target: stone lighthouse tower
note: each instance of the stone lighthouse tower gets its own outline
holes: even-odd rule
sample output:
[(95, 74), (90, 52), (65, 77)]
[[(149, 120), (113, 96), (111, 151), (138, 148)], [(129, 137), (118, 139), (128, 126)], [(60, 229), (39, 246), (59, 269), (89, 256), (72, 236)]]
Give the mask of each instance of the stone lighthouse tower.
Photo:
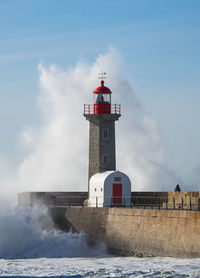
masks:
[(130, 206), (131, 196), (131, 184), (128, 176), (121, 172), (116, 170), (115, 136), (115, 121), (117, 121), (121, 115), (120, 111), (121, 107), (119, 104), (111, 104), (111, 90), (104, 85), (103, 74), (102, 75), (102, 79), (99, 86), (93, 92), (93, 104), (84, 104), (84, 116), (90, 123), (89, 146), (89, 162), (88, 185), (88, 191), (89, 195), (88, 202), (88, 206), (93, 207), (127, 206)]
[(111, 105), (111, 95), (112, 93), (109, 88), (106, 87), (103, 80), (101, 80), (101, 85), (94, 90), (93, 95), (93, 104), (87, 105), (86, 103), (84, 106), (84, 115), (90, 123), (89, 148), (89, 172), (88, 181), (95, 174), (103, 171), (107, 171), (116, 170), (116, 165), (115, 142), (115, 121), (118, 120), (121, 115), (120, 112), (120, 105), (115, 104)]

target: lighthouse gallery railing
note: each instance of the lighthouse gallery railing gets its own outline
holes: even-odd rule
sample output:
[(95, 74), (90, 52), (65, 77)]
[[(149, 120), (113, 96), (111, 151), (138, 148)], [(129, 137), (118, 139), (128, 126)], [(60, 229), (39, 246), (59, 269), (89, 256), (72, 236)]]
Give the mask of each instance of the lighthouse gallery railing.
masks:
[[(94, 104), (84, 104), (84, 114), (94, 114)], [(121, 114), (121, 105), (119, 104), (111, 104), (111, 114)]]

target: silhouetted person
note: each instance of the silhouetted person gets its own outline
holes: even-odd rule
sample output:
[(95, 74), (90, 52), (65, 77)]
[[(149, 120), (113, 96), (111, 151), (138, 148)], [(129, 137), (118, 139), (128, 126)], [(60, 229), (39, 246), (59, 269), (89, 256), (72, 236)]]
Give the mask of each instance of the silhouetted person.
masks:
[(177, 184), (175, 190), (175, 192), (180, 192), (181, 190), (181, 189), (179, 185), (180, 184)]

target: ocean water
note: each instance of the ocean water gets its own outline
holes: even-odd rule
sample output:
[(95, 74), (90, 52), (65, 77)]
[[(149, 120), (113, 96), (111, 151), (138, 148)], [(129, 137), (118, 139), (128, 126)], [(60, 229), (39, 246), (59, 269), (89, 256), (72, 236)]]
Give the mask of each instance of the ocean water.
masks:
[(0, 277), (44, 277), (93, 277), (97, 278), (104, 277), (156, 277), (200, 277), (200, 259), (187, 260), (168, 258), (144, 258), (100, 256), (96, 257), (92, 256), (93, 257), (53, 258), (21, 259), (6, 260), (2, 259), (0, 261)]
[(0, 277), (96, 277), (175, 277), (200, 277), (200, 259), (152, 258), (118, 257), (108, 255), (105, 245), (101, 244), (94, 246), (89, 246), (84, 234), (61, 233), (55, 229), (46, 209), (39, 206), (27, 211), (21, 210), (1, 210), (0, 215)]

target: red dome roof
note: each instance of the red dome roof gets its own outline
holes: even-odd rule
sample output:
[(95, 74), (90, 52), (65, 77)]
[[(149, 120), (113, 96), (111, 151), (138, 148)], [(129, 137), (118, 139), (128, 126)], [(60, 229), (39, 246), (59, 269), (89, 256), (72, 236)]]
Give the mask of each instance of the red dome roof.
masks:
[(109, 88), (108, 88), (104, 86), (104, 82), (102, 79), (101, 84), (101, 86), (97, 87), (94, 91), (93, 93), (96, 94), (111, 94), (112, 93)]

